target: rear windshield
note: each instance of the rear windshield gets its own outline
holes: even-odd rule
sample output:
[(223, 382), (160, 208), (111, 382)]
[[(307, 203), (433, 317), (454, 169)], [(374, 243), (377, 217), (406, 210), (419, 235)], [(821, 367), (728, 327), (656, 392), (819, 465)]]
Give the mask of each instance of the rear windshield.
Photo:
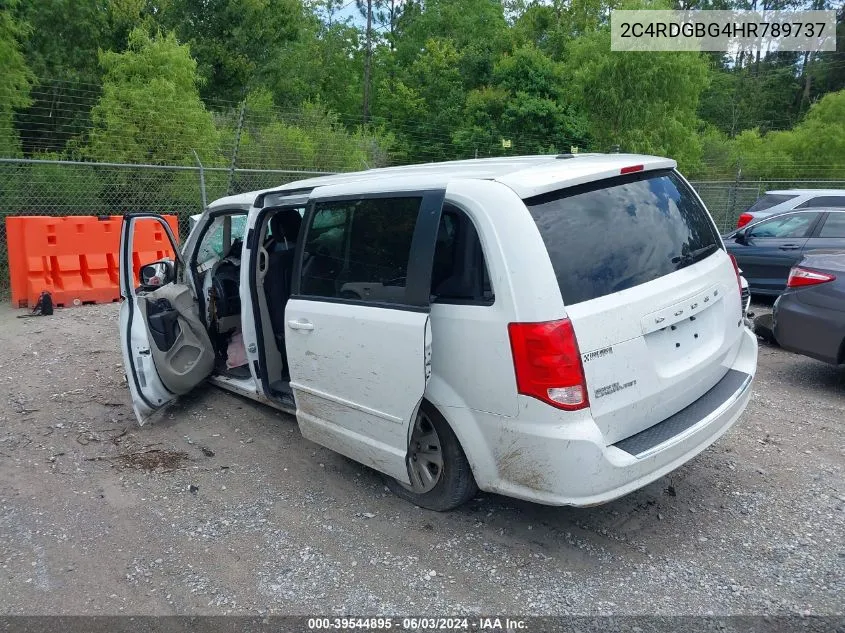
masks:
[(565, 304), (573, 304), (597, 298), (651, 281), (709, 256), (721, 246), (717, 232), (708, 214), (687, 184), (671, 170), (659, 170), (615, 178), (566, 189), (524, 200), (545, 242)]
[(785, 194), (766, 194), (757, 200), (746, 212), (755, 212), (762, 211), (797, 197), (797, 195)]

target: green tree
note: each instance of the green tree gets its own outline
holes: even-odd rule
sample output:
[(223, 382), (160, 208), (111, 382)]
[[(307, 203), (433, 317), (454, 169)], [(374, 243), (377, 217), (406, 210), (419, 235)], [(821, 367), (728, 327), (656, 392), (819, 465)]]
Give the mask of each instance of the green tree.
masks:
[[(502, 57), (494, 67), (491, 86), (472, 91), (467, 97), (465, 126), (455, 134), (456, 144), (463, 149), (465, 154), (478, 150), (481, 155), (568, 152), (572, 145), (585, 147), (587, 121), (572, 105), (565, 81), (565, 72), (562, 64), (555, 62), (531, 44), (516, 49), (513, 54)], [(513, 146), (506, 151), (502, 146), (500, 139), (509, 139)]]
[(757, 127), (764, 131), (791, 128), (801, 117), (802, 113), (801, 82), (796, 70), (796, 58), (791, 54), (784, 59), (778, 59), (776, 55), (744, 68), (717, 66), (711, 76), (712, 81), (702, 95), (699, 108), (700, 117), (732, 137), (744, 130)]
[(362, 106), (363, 57), (359, 30), (347, 21), (324, 22), (312, 15), (306, 21), (307, 27), (303, 28), (298, 39), (287, 43), (275, 51), (275, 60), (271, 65), (279, 71), (268, 73), (263, 83), (272, 93), (275, 104), (284, 109), (296, 109), (302, 102), (318, 100), (331, 110), (353, 116), (357, 122)]
[(90, 111), (99, 94), (103, 73), (98, 61), (98, 50), (122, 50), (125, 46), (128, 32), (134, 22), (138, 21), (143, 0), (41, 0), (22, 2), (17, 5), (18, 17), (32, 26), (22, 48), (30, 67), (37, 78), (32, 92), (33, 104), (17, 117), (24, 153), (63, 151), (66, 142), (90, 126)]
[(610, 33), (604, 27), (573, 40), (568, 47), (567, 67), (573, 98), (588, 120), (589, 133), (599, 151), (605, 151), (617, 144), (625, 151), (659, 154), (674, 157), (687, 169), (697, 165), (701, 155), (701, 144), (698, 136), (699, 120), (697, 113), (700, 96), (709, 79), (709, 66), (706, 57), (698, 53), (666, 52), (615, 53), (610, 50)]
[(792, 179), (824, 179), (841, 178), (845, 165), (845, 90), (825, 95), (820, 101), (812, 106), (805, 118), (791, 130), (770, 132), (762, 135), (758, 129), (745, 131), (736, 138), (734, 145), (734, 159), (742, 168), (744, 174), (749, 177)]
[(240, 101), (248, 89), (256, 87), (280, 75), (296, 73), (297, 69), (278, 54), (289, 44), (298, 40), (304, 25), (305, 13), (300, 0), (160, 0), (151, 11), (163, 28), (175, 31), (180, 41), (187, 43), (198, 64), (199, 75), (203, 78), (202, 96), (208, 100)]
[(425, 161), (445, 160), (454, 157), (451, 134), (461, 124), (466, 93), (458, 66), (460, 57), (452, 41), (447, 39), (428, 39), (422, 53), (416, 57), (402, 77), (394, 80), (385, 78), (380, 85), (378, 97), (389, 127), (396, 135), (400, 148), (398, 160)]
[(101, 97), (92, 111), (93, 128), (82, 151), (85, 156), (96, 160), (116, 162), (191, 165), (195, 162), (192, 149), (208, 164), (218, 163), (218, 135), (211, 116), (200, 99), (198, 90), (199, 82), (196, 65), (187, 46), (179, 44), (173, 34), (151, 34), (141, 27), (130, 33), (128, 50), (122, 53), (104, 52), (99, 57), (105, 73)]
[[(580, 0), (576, 3), (569, 0), (533, 0), (527, 3), (519, 1), (514, 3), (515, 15), (512, 37), (517, 44), (532, 43), (556, 60), (565, 61), (567, 52), (566, 48), (569, 42), (585, 34), (592, 33), (602, 26), (606, 26), (610, 11), (622, 5), (622, 0)], [(630, 8), (669, 8), (665, 7), (639, 6)]]
[(21, 51), (20, 42), (27, 34), (29, 26), (16, 20), (12, 12), (18, 0), (4, 3), (0, 10), (0, 74), (0, 156), (11, 157), (20, 155), (20, 144), (17, 132), (14, 127), (13, 122), (15, 112), (29, 106), (31, 102), (30, 91), (33, 77)]
[[(341, 124), (337, 115), (327, 110), (320, 103), (307, 102), (293, 110), (280, 110), (274, 105), (270, 91), (258, 89), (246, 98), (246, 117), (241, 133), (237, 162), (238, 167), (262, 169), (291, 169), (325, 171), (345, 171), (365, 169), (382, 165), (391, 140), (389, 136), (376, 134), (372, 130), (361, 128), (351, 131)], [(223, 146), (233, 145), (236, 132), (234, 117), (230, 117), (222, 126)]]
[[(222, 163), (218, 148), (219, 136), (210, 113), (205, 109), (198, 92), (199, 79), (196, 66), (186, 45), (180, 45), (173, 34), (150, 33), (140, 26), (130, 33), (128, 48), (124, 53), (104, 52), (99, 57), (105, 73), (102, 94), (92, 112), (92, 128), (86, 139), (78, 139), (77, 152), (83, 157), (98, 161), (186, 166), (195, 164), (194, 150), (207, 167)], [(105, 198), (115, 211), (141, 208), (159, 212), (199, 209), (200, 201), (197, 173), (182, 171), (116, 169), (103, 172), (102, 183)]]
[(457, 54), (455, 61), (467, 90), (487, 84), (495, 61), (509, 46), (508, 26), (505, 19), (503, 7), (499, 0), (464, 0), (458, 3), (451, 0), (426, 0), (423, 4), (417, 0), (410, 0), (405, 5), (396, 23), (394, 39), (397, 65), (400, 69), (410, 68), (418, 56), (425, 54), (430, 40), (435, 39), (449, 43)]

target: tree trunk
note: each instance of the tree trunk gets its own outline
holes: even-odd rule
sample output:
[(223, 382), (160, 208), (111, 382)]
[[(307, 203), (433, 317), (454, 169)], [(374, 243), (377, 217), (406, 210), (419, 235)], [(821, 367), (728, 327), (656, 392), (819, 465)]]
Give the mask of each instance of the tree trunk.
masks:
[(366, 53), (364, 75), (363, 110), (363, 121), (365, 125), (368, 122), (370, 114), (370, 96), (372, 45), (372, 0), (367, 0), (367, 15), (366, 38)]
[(808, 104), (810, 100), (811, 82), (811, 75), (809, 71), (809, 67), (811, 58), (811, 52), (805, 52), (804, 54), (802, 66), (802, 78), (804, 83), (802, 96), (799, 105), (799, 117), (803, 109), (805, 104)]
[(390, 48), (391, 52), (395, 51), (395, 38), (396, 16), (396, 0), (390, 0), (390, 11), (389, 15), (390, 21)]

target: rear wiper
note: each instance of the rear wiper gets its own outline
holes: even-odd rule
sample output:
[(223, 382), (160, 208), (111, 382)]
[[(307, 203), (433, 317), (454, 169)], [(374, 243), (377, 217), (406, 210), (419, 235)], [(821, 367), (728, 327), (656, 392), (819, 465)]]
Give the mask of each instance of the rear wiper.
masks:
[(671, 261), (676, 264), (678, 269), (691, 265), (707, 257), (718, 250), (718, 245), (714, 243), (682, 254), (681, 256), (673, 257)]

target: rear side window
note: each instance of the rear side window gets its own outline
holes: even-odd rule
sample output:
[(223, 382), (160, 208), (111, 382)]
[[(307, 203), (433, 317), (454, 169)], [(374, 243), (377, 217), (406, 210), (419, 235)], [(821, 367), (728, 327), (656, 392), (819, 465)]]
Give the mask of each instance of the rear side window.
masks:
[(824, 223), (819, 233), (819, 238), (845, 238), (845, 213), (830, 213)]
[(671, 170), (662, 170), (605, 180), (524, 200), (545, 242), (565, 304), (573, 304), (597, 298), (643, 284), (668, 274), (711, 254), (720, 247), (719, 236), (706, 210), (683, 180)]
[(473, 223), (464, 212), (453, 206), (446, 205), (441, 215), (434, 257), (431, 284), (431, 294), (436, 302), (443, 303), (477, 304), (490, 305), (494, 300), (482, 248), (478, 234)]
[(845, 193), (841, 196), (819, 196), (808, 200), (800, 204), (796, 208), (825, 207), (840, 208), (845, 208)]
[(420, 197), (402, 197), (319, 203), (315, 207), (306, 235), (299, 291), (300, 295), (334, 299), (346, 299), (380, 303), (405, 303), (406, 278), (413, 235), (421, 202)]
[(798, 197), (797, 195), (785, 194), (766, 194), (758, 199), (746, 212), (756, 212), (765, 210)]

